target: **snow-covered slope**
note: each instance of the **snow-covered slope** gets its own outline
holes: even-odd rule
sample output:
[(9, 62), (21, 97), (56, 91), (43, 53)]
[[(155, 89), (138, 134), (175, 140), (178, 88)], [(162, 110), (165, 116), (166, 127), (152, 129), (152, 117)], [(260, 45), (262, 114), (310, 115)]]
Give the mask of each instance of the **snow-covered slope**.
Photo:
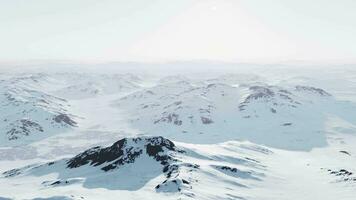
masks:
[(65, 132), (67, 130), (71, 129), (76, 126), (75, 117), (68, 112), (68, 104), (66, 100), (48, 94), (22, 85), (20, 81), (14, 84), (13, 80), (1, 81), (0, 94), (1, 113), (0, 118), (0, 128), (1, 132), (0, 141), (1, 146), (25, 143), (47, 137), (52, 134)]

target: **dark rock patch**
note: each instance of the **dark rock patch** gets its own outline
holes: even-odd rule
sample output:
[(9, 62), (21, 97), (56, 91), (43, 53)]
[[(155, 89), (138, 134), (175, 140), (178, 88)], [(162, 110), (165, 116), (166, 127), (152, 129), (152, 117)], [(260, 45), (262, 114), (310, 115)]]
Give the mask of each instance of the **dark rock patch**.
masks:
[(52, 119), (57, 123), (63, 123), (67, 124), (71, 126), (76, 126), (77, 123), (73, 120), (66, 114), (60, 114), (56, 116)]
[(209, 118), (205, 117), (201, 117), (201, 122), (204, 124), (212, 124), (213, 122), (213, 120)]
[[(219, 171), (224, 173), (224, 174), (238, 178), (246, 179), (261, 180), (259, 177), (256, 176), (259, 174), (248, 171), (243, 171), (236, 168), (231, 167), (227, 166), (212, 166)], [(261, 173), (260, 175), (262, 175)]]
[(172, 123), (176, 125), (181, 126), (183, 124), (182, 120), (179, 119), (179, 115), (174, 113), (171, 113), (166, 116), (154, 121), (154, 124), (156, 124), (160, 122)]
[(5, 171), (3, 174), (5, 178), (13, 177), (21, 174), (21, 169), (11, 169), (13, 170)]
[(338, 152), (342, 153), (350, 156), (352, 155), (348, 152), (343, 150)]
[(338, 177), (338, 181), (341, 182), (355, 182), (356, 184), (356, 177), (353, 172), (350, 171), (345, 169), (335, 170), (328, 169), (327, 172), (331, 175), (335, 175), (333, 176)]
[(309, 86), (297, 86), (295, 87), (297, 91), (306, 91), (317, 94), (321, 96), (330, 96), (332, 95), (322, 89)]
[(339, 171), (334, 171), (329, 169), (328, 172), (329, 170), (330, 174), (332, 174), (336, 176), (351, 176), (353, 173), (349, 171), (344, 169), (340, 169)]
[(10, 129), (6, 134), (8, 135), (8, 139), (10, 140), (14, 140), (19, 139), (22, 135), (27, 136), (31, 133), (32, 130), (37, 130), (35, 131), (43, 132), (44, 131), (41, 125), (37, 123), (27, 119), (22, 119), (18, 121), (17, 121), (14, 123), (10, 124), (13, 128)]
[(184, 189), (186, 188), (190, 188), (191, 190), (190, 182), (184, 179), (177, 178), (175, 179), (168, 179), (163, 182), (155, 187), (156, 191), (159, 192), (169, 193), (180, 192)]
[(289, 123), (285, 123), (281, 125), (283, 126), (290, 126), (294, 123), (287, 122)]
[(272, 90), (267, 87), (259, 86), (251, 86), (253, 87), (248, 88), (254, 92), (254, 93), (248, 96), (246, 99), (248, 102), (252, 100), (256, 100), (262, 98), (270, 98), (274, 96), (275, 94)]

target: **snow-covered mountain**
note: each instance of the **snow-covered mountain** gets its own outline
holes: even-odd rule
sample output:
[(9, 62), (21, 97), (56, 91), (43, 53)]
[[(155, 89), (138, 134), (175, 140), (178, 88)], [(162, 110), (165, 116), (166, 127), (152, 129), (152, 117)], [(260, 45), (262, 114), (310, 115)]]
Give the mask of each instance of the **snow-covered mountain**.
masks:
[(252, 84), (229, 85), (222, 83), (197, 84), (193, 82), (179, 80), (162, 84), (136, 92), (121, 98), (115, 102), (114, 106), (127, 112), (131, 118), (129, 119), (133, 126), (145, 133), (153, 135), (166, 135), (179, 141), (201, 143), (208, 143), (221, 142), (234, 139), (247, 140), (280, 148), (291, 149), (307, 150), (317, 146), (327, 145), (323, 126), (329, 115), (333, 115), (350, 120), (350, 116), (355, 116), (356, 107), (348, 102), (342, 102), (337, 100), (330, 94), (322, 89), (308, 86), (284, 86), (260, 84), (256, 83)]
[(136, 89), (140, 88), (142, 82), (141, 77), (130, 74), (85, 74), (77, 73), (71, 74), (63, 73), (59, 73), (55, 76), (65, 84), (61, 85), (64, 86), (53, 92), (62, 97), (70, 99), (81, 99), (99, 96), (100, 95), (120, 93), (125, 92), (129, 92)]
[[(221, 199), (272, 200), (280, 199), (293, 200), (300, 199), (353, 200), (356, 186), (356, 135), (356, 99), (352, 90), (356, 85), (351, 81), (334, 82), (331, 88), (327, 80), (315, 80), (315, 77), (303, 79), (273, 76), (260, 76), (248, 74), (211, 74), (207, 76), (201, 74), (157, 75), (146, 74), (90, 73), (72, 72), (48, 72), (42, 73), (0, 74), (0, 127), (1, 131), (0, 148), (0, 199), (197, 199), (212, 200)], [(344, 76), (331, 78), (342, 80)]]
[[(214, 181), (222, 181), (223, 185), (216, 187), (216, 191), (226, 191), (225, 197), (241, 195), (238, 191), (234, 191), (226, 188), (237, 189), (246, 189), (254, 182), (262, 181), (266, 167), (257, 160), (247, 157), (248, 153), (267, 155), (274, 153), (267, 149), (249, 144), (236, 144), (235, 152), (238, 148), (239, 154), (233, 157), (227, 156), (207, 156), (200, 155), (195, 151), (183, 146), (177, 146), (171, 141), (162, 137), (137, 137), (135, 138), (125, 138), (118, 141), (108, 147), (93, 147), (71, 158), (47, 163), (39, 165), (33, 165), (7, 171), (2, 174), (2, 179), (22, 183), (31, 176), (35, 176), (37, 180), (31, 183), (35, 187), (50, 191), (60, 188), (70, 188), (82, 184), (84, 188), (90, 189), (103, 188), (110, 190), (126, 190), (134, 192), (144, 190), (152, 191), (158, 195), (171, 199), (180, 198), (192, 199), (212, 195), (212, 191), (205, 191), (200, 189), (200, 187), (214, 187)], [(55, 177), (46, 175), (57, 173), (59, 175)]]
[(128, 92), (140, 88), (143, 81), (139, 76), (131, 74), (98, 74), (84, 73), (75, 72), (73, 73), (61, 72), (55, 73), (41, 73), (21, 74), (14, 76), (6, 76), (2, 79), (5, 80), (10, 84), (14, 84), (18, 86), (28, 87), (49, 93), (65, 99), (80, 99), (91, 98), (107, 94), (111, 94)]
[[(330, 151), (308, 153), (304, 152), (292, 152), (269, 148), (248, 142), (240, 142), (234, 141), (211, 145), (202, 145), (172, 142), (164, 137), (148, 136), (121, 139), (107, 147), (96, 146), (82, 152), (75, 156), (45, 163), (35, 164), (13, 169), (3, 172), (0, 178), (0, 184), (5, 188), (17, 187), (17, 196), (6, 190), (0, 190), (7, 197), (15, 196), (19, 199), (40, 197), (44, 198), (77, 199), (115, 199), (119, 196), (124, 199), (220, 199), (273, 199), (277, 198), (288, 199), (296, 199), (301, 198), (312, 199), (319, 196), (324, 196), (328, 199), (352, 199), (354, 190), (356, 186), (356, 177), (354, 173), (356, 169), (354, 165), (355, 159), (350, 153)], [(297, 186), (303, 191), (313, 191), (319, 187), (326, 190), (322, 193), (316, 192), (308, 194), (293, 192)], [(334, 158), (332, 160), (325, 159), (325, 152)]]

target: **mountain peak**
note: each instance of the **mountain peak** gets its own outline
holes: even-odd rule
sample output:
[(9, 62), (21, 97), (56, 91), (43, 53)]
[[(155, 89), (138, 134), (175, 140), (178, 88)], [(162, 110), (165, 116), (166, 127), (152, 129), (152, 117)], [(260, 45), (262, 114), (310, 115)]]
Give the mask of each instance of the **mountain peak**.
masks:
[(169, 154), (169, 152), (173, 152), (177, 150), (173, 142), (165, 138), (158, 136), (160, 137), (145, 137), (125, 138), (120, 140), (116, 142), (111, 146), (103, 148), (101, 147), (95, 147), (91, 148), (69, 160), (67, 163), (67, 168), (76, 168), (85, 165), (89, 164), (95, 166), (103, 165), (101, 168), (102, 170), (107, 171), (115, 169), (122, 165), (129, 163), (133, 163), (141, 154), (146, 154), (162, 164), (162, 165), (166, 165), (172, 158)]

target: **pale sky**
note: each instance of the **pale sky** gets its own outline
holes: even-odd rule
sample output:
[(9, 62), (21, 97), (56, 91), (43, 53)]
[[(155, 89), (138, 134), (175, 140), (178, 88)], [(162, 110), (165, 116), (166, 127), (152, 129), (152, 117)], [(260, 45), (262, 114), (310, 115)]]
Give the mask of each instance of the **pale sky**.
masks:
[(243, 62), (274, 62), (294, 60), (321, 62), (336, 61), (342, 63), (356, 62), (356, 0), (350, 0), (0, 0), (0, 61), (52, 60), (95, 61), (105, 62), (118, 61), (137, 61), (141, 62), (203, 60)]

